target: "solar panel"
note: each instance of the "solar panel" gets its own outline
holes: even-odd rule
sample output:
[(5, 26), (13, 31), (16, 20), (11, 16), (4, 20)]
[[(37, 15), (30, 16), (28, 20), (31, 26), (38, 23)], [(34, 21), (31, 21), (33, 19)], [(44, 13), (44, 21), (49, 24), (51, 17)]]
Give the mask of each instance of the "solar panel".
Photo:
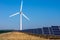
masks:
[(53, 35), (53, 31), (52, 31), (51, 27), (49, 27), (50, 35)]
[(43, 27), (43, 34), (49, 35), (50, 33), (49, 32), (49, 28), (47, 27)]
[(42, 34), (42, 29), (40, 28), (36, 28), (38, 29), (33, 29), (23, 30), (23, 32), (25, 32), (35, 34)]
[(22, 30), (22, 32), (29, 32), (29, 30)]
[(37, 34), (37, 29), (33, 29), (33, 33), (36, 34)]
[(37, 29), (39, 28), (35, 29), (30, 29), (30, 31), (28, 32), (35, 34), (42, 34), (42, 32), (41, 28)]
[(53, 35), (60, 35), (60, 30), (56, 30), (52, 32), (55, 34)]
[(53, 35), (60, 35), (60, 31), (58, 26), (52, 26), (51, 28), (53, 32)]
[(29, 33), (33, 33), (33, 29), (29, 29), (28, 31)]
[(52, 26), (52, 30), (59, 30), (59, 27), (57, 26)]
[(41, 28), (37, 29), (39, 28), (33, 30), (34, 35), (35, 34), (42, 34), (42, 32)]
[(60, 26), (58, 26), (58, 27), (60, 31)]
[(48, 35), (60, 35), (60, 31), (58, 26), (54, 26), (50, 27), (46, 27), (34, 29), (23, 30), (23, 32), (25, 32), (35, 34), (41, 34), (45, 35), (43, 34)]
[(37, 30), (37, 34), (42, 34), (42, 29), (40, 28), (38, 29)]

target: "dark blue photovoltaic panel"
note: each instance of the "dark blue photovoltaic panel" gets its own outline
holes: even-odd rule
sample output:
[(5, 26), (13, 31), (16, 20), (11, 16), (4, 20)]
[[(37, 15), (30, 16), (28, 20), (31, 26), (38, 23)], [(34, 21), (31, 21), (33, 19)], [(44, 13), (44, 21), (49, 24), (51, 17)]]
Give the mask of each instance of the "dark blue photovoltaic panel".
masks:
[(39, 28), (35, 29), (30, 29), (29, 32), (35, 34), (42, 34), (42, 32), (41, 28), (37, 29)]
[(33, 33), (36, 34), (42, 34), (42, 32), (41, 28), (38, 29), (37, 27), (37, 29), (33, 29)]
[(52, 31), (51, 27), (49, 27), (50, 35), (53, 35), (53, 31)]
[(41, 28), (36, 28), (38, 29), (33, 29), (23, 30), (23, 32), (25, 32), (35, 34), (42, 34), (42, 32)]
[(49, 28), (47, 27), (43, 27), (43, 34), (49, 35)]
[(52, 32), (55, 34), (53, 35), (60, 35), (60, 30), (56, 30)]
[(31, 33), (33, 32), (32, 29), (29, 29), (28, 32)]
[(52, 28), (51, 26), (52, 30), (59, 30), (59, 27), (57, 26), (52, 26)]
[(60, 30), (58, 26), (53, 26), (51, 27), (45, 27), (41, 28), (31, 29), (23, 30), (23, 32), (25, 32), (35, 34), (40, 34), (45, 35), (43, 34), (48, 35), (60, 35)]
[(49, 27), (50, 33), (52, 35), (60, 35), (60, 31), (58, 27), (59, 26), (51, 26), (53, 27)]
[(29, 32), (29, 30), (22, 30), (22, 32)]
[(53, 35), (60, 35), (60, 31), (58, 26), (52, 26), (51, 28), (53, 32)]
[(33, 29), (33, 34), (37, 34), (37, 29)]
[(37, 34), (42, 34), (42, 29), (40, 28), (38, 29), (37, 30)]

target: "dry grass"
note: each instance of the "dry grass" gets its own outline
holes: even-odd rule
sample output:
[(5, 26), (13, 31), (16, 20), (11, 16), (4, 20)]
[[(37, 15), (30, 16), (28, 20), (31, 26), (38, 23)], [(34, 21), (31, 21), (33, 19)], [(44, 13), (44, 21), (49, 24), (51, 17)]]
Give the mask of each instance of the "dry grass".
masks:
[(8, 32), (10, 33), (6, 33), (0, 34), (0, 40), (49, 40), (47, 39), (38, 37), (33, 35), (29, 35), (25, 33), (19, 32)]

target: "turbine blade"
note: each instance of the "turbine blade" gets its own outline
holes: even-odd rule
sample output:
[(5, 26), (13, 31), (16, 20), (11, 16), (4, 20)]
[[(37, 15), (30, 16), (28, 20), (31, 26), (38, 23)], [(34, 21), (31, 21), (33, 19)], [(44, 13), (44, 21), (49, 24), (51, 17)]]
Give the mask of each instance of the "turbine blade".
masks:
[(21, 2), (20, 13), (22, 10), (23, 4), (23, 0)]
[(21, 14), (28, 20), (30, 20), (25, 14)]
[(10, 17), (11, 17), (15, 16), (19, 14), (19, 12), (16, 13), (9, 16)]

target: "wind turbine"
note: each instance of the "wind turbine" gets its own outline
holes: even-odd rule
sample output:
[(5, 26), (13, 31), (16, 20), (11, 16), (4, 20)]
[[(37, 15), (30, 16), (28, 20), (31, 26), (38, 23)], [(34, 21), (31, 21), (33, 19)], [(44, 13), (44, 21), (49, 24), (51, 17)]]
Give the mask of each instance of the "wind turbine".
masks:
[(22, 16), (24, 16), (27, 20), (31, 20), (24, 14), (23, 13), (22, 9), (23, 5), (23, 0), (21, 1), (20, 12), (18, 12), (9, 16), (10, 17), (16, 16), (16, 15), (20, 14), (20, 30), (22, 30)]

